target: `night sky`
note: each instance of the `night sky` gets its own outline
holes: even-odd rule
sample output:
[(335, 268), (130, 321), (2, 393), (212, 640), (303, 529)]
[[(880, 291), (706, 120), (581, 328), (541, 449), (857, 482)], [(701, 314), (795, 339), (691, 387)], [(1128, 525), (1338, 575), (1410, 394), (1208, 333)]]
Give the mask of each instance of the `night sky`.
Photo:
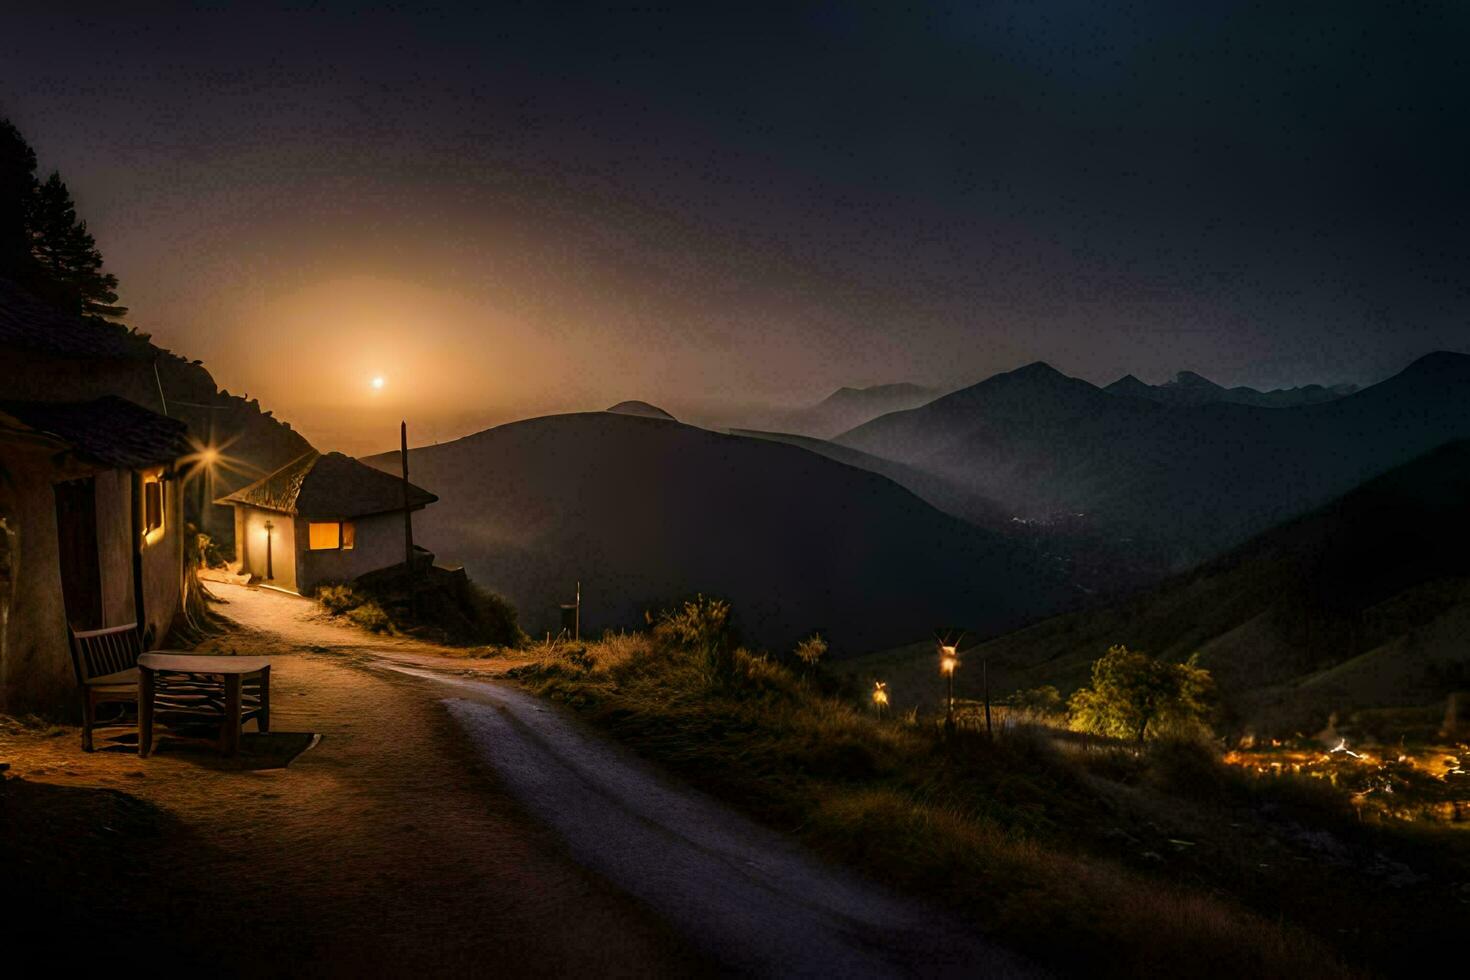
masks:
[(1102, 384), (1131, 371), (1152, 382), (1189, 367), (1224, 383), (1263, 386), (1380, 379), (1428, 350), (1470, 347), (1470, 5), (1101, 3), (930, 8), (666, 9), (548, 14), (539, 5), (474, 12), (353, 12), (354, 4), (301, 4), (283, 13), (169, 10), (85, 17), (7, 6), (0, 31), (0, 107), (70, 184), (133, 311), (128, 321), (210, 367), (224, 387), (258, 396), (327, 448), (386, 448), (399, 413), (420, 419), (420, 438), (447, 438), (504, 419), (641, 398), (712, 420), (742, 404), (811, 402), (837, 386), (907, 380), (955, 386), (1038, 359)]

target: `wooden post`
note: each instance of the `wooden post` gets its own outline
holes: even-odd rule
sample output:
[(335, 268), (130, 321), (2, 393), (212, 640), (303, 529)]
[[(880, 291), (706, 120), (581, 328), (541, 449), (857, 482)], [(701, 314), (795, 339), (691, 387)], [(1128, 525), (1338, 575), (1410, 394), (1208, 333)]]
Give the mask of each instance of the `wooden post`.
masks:
[(403, 502), (405, 542), (405, 561), (407, 569), (411, 574), (413, 557), (413, 541), (411, 517), (408, 454), (406, 431), (406, 421), (402, 421), (401, 426), (402, 503)]
[(402, 493), (405, 545), (405, 581), (409, 594), (410, 615), (416, 619), (418, 607), (413, 566), (414, 553), (411, 512), (407, 437), (406, 432), (406, 419), (401, 424), (400, 432), (401, 444)]
[(991, 711), (989, 690), (988, 683), (988, 655), (982, 659), (984, 703), (986, 730), (987, 738), (993, 738), (993, 734), (991, 724)]
[(576, 604), (574, 624), (574, 642), (580, 642), (580, 583), (579, 579), (576, 583), (575, 606)]

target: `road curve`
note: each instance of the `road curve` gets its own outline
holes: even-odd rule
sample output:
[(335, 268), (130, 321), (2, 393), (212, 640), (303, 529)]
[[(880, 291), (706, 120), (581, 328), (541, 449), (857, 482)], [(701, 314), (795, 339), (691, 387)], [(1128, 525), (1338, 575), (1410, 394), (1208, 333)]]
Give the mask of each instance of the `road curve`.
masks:
[(784, 977), (1033, 976), (1039, 972), (1014, 955), (990, 945), (942, 915), (845, 872), (819, 863), (790, 841), (690, 789), (672, 782), (622, 747), (605, 740), (562, 711), (506, 684), (386, 663), (387, 668), (444, 686), (444, 703), (485, 760), (528, 811), (559, 833), (575, 859), (649, 906), (721, 963), (741, 974)]

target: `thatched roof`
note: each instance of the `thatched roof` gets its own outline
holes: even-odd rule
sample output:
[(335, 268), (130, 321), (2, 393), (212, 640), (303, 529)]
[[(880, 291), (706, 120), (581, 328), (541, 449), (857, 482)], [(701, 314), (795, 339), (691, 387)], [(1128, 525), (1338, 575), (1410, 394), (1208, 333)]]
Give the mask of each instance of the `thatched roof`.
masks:
[[(403, 508), (403, 485), (399, 477), (376, 469), (340, 453), (320, 454), (312, 450), (264, 478), (218, 500), (222, 504), (241, 504), (310, 518), (340, 520), (398, 511)], [(411, 509), (419, 509), (438, 500), (436, 495), (410, 484), (408, 498)]]
[(14, 420), (26, 429), (52, 437), (74, 448), (78, 456), (91, 462), (123, 469), (136, 469), (174, 461), (190, 452), (186, 423), (158, 414), (116, 395), (82, 402), (0, 402), (0, 414)]
[(11, 281), (0, 278), (0, 349), (24, 351), (69, 358), (87, 359), (98, 358), (121, 359), (146, 357), (146, 344), (119, 325), (61, 312), (39, 300)]

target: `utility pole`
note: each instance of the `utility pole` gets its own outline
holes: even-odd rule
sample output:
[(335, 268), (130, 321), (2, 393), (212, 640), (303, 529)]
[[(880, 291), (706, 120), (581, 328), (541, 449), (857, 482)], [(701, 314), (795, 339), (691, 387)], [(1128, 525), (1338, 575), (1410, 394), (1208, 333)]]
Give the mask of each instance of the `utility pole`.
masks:
[(409, 595), (409, 603), (410, 615), (416, 619), (418, 610), (416, 586), (413, 564), (414, 554), (410, 497), (408, 450), (406, 431), (406, 420), (402, 420), (400, 430), (402, 481), (402, 496), (405, 540), (405, 582)]
[(410, 494), (408, 452), (405, 420), (401, 424), (401, 457), (402, 479), (402, 498), (404, 521), (405, 545), (405, 561), (406, 569), (411, 575), (413, 558), (413, 540), (410, 501)]

